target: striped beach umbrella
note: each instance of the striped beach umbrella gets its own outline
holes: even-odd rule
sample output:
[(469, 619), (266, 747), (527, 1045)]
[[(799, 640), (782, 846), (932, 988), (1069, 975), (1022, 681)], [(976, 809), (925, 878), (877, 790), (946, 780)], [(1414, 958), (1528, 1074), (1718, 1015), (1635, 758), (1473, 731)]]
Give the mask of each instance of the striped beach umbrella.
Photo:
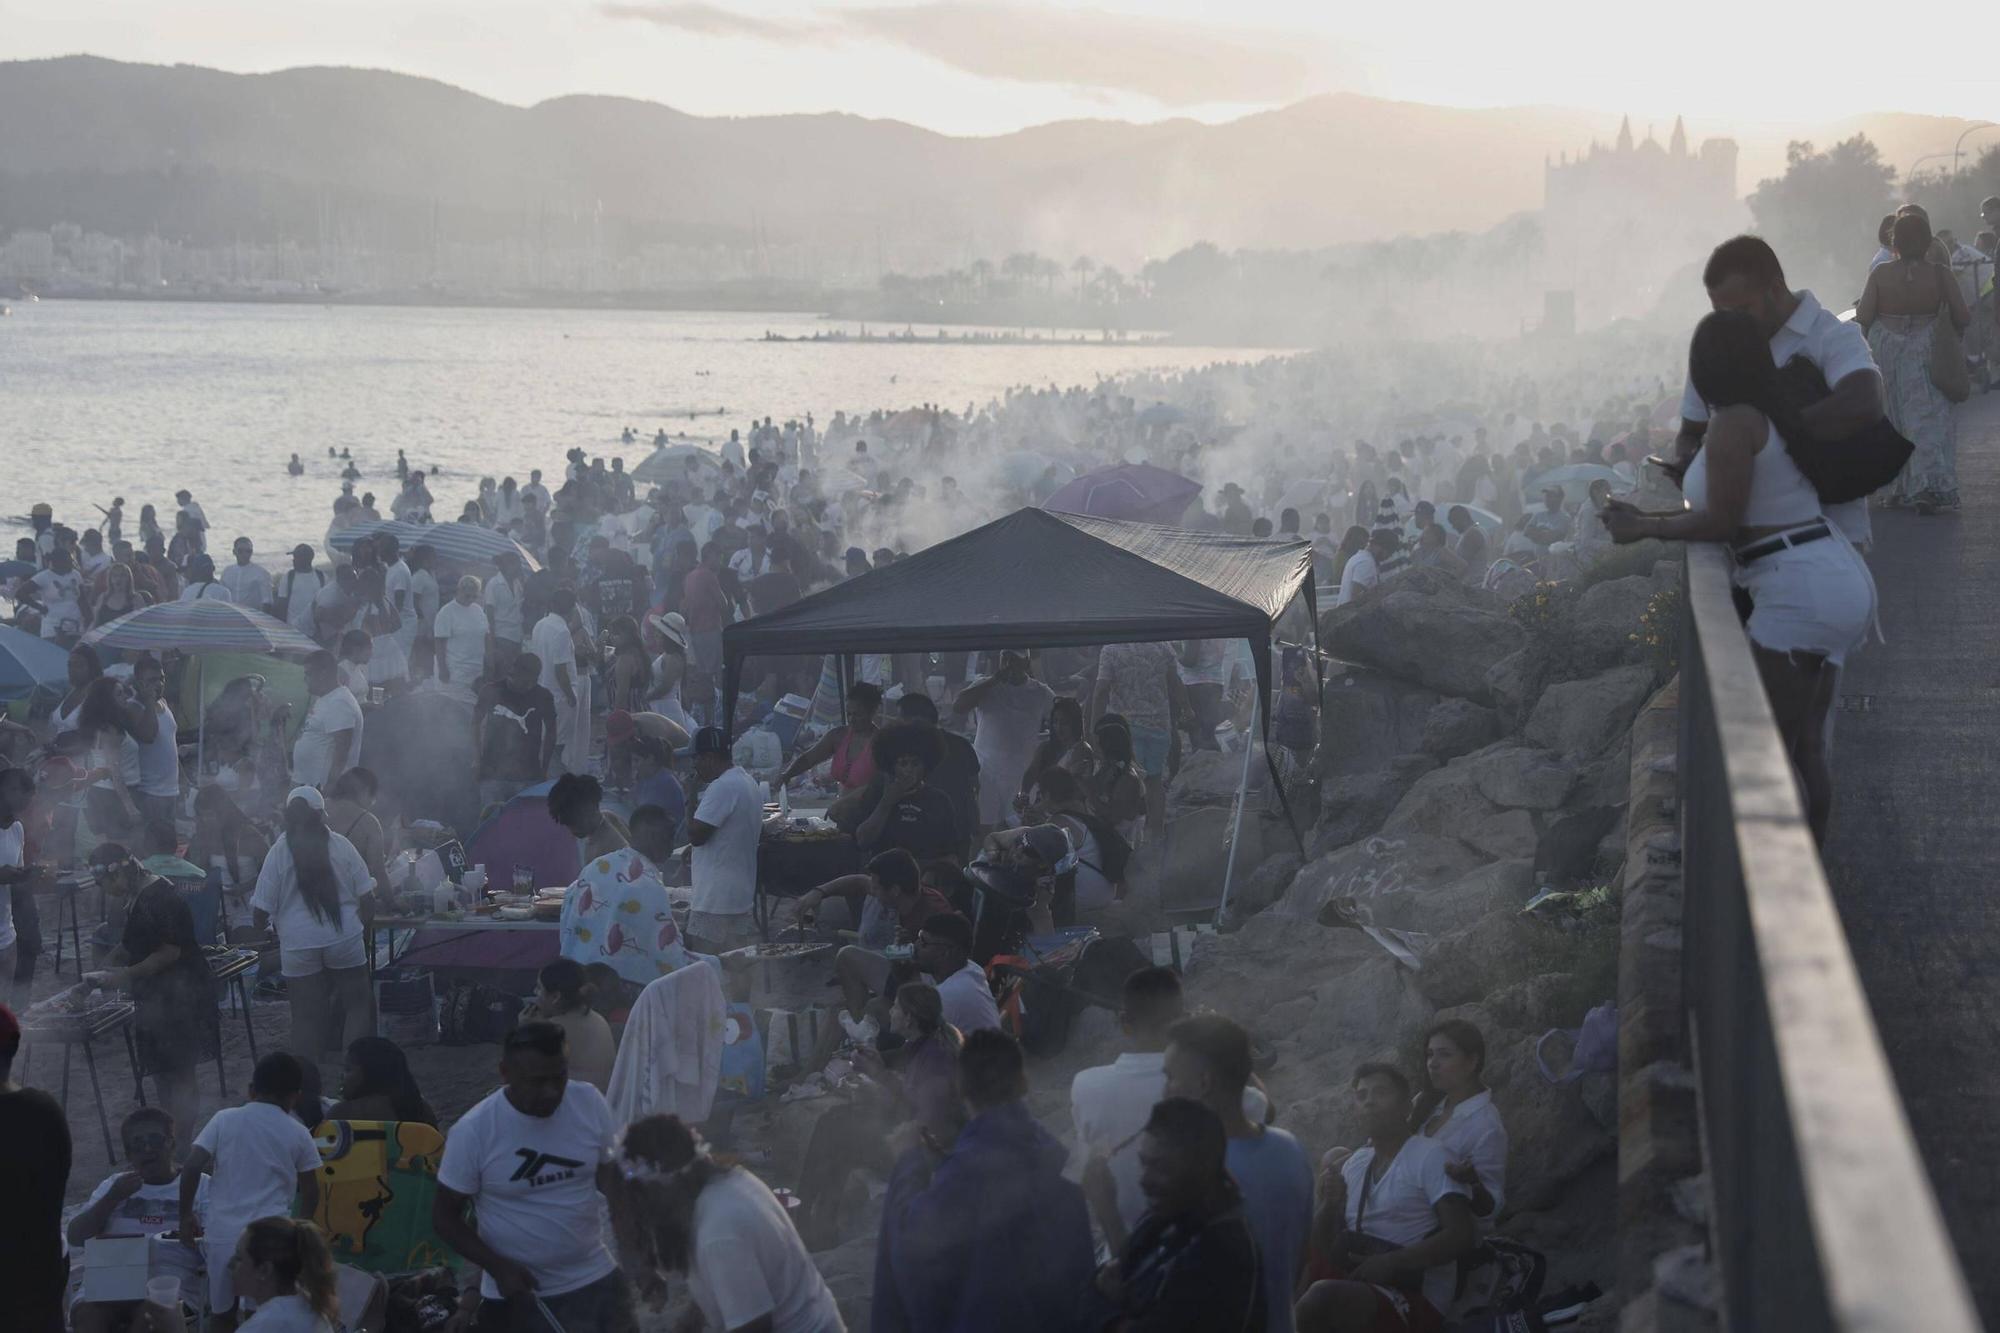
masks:
[(10, 626), (0, 626), (0, 700), (14, 700), (30, 695), (38, 688), (60, 689), (66, 685), (68, 652), (53, 642)]
[(529, 571), (539, 570), (540, 565), (530, 552), (508, 536), (477, 524), (460, 522), (420, 524), (384, 519), (355, 524), (333, 534), (326, 543), (333, 552), (348, 553), (361, 538), (385, 534), (395, 537), (403, 554), (418, 544), (429, 545), (441, 560), (457, 565), (489, 567), (502, 552), (511, 552), (519, 556)]
[(86, 643), (124, 651), (161, 652), (172, 650), (190, 654), (214, 652), (241, 652), (271, 654), (312, 653), (321, 646), (282, 621), (257, 610), (216, 599), (202, 599), (188, 602), (171, 602), (141, 608), (90, 630), (82, 639)]

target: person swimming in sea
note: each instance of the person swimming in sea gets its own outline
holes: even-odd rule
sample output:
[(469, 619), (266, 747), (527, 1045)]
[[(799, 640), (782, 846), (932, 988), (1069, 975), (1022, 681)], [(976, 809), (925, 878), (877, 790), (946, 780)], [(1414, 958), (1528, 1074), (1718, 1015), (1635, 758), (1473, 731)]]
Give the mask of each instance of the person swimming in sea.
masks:
[(343, 480), (358, 480), (361, 474), (358, 468), (350, 461), (340, 474)]
[(295, 451), (290, 458), (287, 468), (289, 475), (296, 477), (301, 476), (305, 470), (302, 461)]
[(396, 473), (399, 480), (407, 480), (409, 472), (409, 465), (404, 450), (399, 448), (397, 452)]

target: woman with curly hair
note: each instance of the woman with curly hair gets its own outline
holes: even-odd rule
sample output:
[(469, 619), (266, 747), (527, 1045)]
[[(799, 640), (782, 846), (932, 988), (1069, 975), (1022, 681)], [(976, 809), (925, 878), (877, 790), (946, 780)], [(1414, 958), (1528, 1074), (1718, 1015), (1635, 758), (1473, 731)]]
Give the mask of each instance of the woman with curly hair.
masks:
[(880, 728), (870, 746), (877, 775), (868, 792), (873, 799), (853, 836), (863, 852), (871, 855), (900, 847), (922, 862), (949, 855), (960, 846), (956, 811), (947, 793), (929, 782), (929, 775), (942, 760), (943, 746), (937, 729), (904, 721)]
[(623, 1132), (617, 1165), (621, 1179), (609, 1199), (626, 1266), (644, 1296), (663, 1293), (668, 1275), (685, 1275), (695, 1303), (709, 1329), (764, 1328), (773, 1333), (844, 1333), (845, 1326), (833, 1297), (782, 1204), (759, 1178), (725, 1158), (711, 1156), (696, 1132), (673, 1115), (653, 1115), (634, 1122)]

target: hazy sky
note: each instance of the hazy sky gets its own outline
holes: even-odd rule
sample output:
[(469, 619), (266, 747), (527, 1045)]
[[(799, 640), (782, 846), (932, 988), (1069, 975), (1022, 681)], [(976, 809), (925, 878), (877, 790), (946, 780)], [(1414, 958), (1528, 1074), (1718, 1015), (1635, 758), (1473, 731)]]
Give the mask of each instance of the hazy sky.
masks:
[(1104, 0), (1088, 5), (1006, 0), (254, 0), (0, 0), (0, 59), (87, 52), (122, 59), (260, 71), (310, 64), (364, 65), (430, 76), (515, 104), (578, 91), (643, 97), (707, 116), (838, 110), (907, 120), (951, 133), (994, 133), (1068, 116), (1220, 119), (1319, 92), (1344, 91), (1463, 106), (1550, 104), (1632, 112), (1636, 123), (1684, 112), (1703, 122), (1817, 120), (1861, 111), (1898, 110), (1977, 116), (1995, 111), (1992, 41), (1922, 41), (1889, 77), (1874, 73), (1860, 35), (1882, 23), (1880, 7), (1834, 0), (1804, 10), (1772, 0), (1686, 0), (1676, 5), (1545, 0), (1526, 6), (1452, 0), (1361, 6), (1299, 0)]

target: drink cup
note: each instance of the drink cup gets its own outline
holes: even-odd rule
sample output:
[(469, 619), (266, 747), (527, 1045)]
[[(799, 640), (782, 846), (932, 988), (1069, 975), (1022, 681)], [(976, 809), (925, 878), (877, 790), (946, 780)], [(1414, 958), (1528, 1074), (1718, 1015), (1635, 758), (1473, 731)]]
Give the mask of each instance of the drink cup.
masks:
[(178, 1277), (167, 1276), (149, 1278), (146, 1285), (146, 1299), (149, 1304), (172, 1310), (178, 1310), (180, 1303), (180, 1281)]

